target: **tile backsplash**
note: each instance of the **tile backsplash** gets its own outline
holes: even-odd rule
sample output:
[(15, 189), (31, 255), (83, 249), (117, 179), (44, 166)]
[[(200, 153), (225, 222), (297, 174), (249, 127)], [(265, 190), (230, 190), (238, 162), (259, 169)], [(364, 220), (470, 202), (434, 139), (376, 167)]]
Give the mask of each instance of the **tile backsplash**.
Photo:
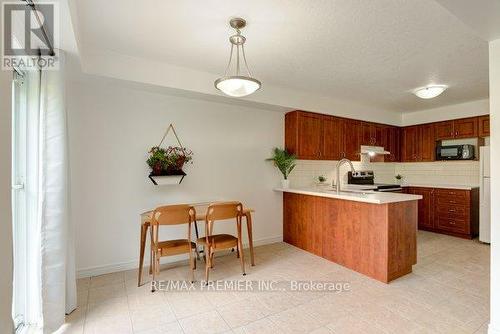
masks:
[[(373, 170), (375, 174), (375, 183), (396, 183), (395, 175), (400, 174), (403, 176), (403, 183), (414, 184), (459, 185), (479, 185), (479, 161), (452, 161), (420, 163), (372, 163), (366, 162), (353, 162), (355, 170)], [(291, 185), (295, 187), (307, 187), (316, 184), (318, 176), (325, 176), (330, 184), (335, 177), (335, 168), (337, 161), (326, 161), (298, 160), (294, 170), (289, 177)], [(347, 183), (347, 173), (350, 169), (348, 165), (343, 165), (340, 174), (342, 179), (342, 183)]]

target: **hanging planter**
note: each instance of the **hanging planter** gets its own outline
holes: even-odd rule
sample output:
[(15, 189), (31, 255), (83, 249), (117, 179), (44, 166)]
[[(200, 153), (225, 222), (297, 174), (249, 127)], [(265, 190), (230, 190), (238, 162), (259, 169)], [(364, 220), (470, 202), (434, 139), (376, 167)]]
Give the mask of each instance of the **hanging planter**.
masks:
[[(149, 152), (149, 156), (146, 162), (151, 169), (149, 176), (154, 185), (165, 185), (180, 184), (186, 175), (186, 174), (183, 170), (184, 165), (191, 162), (193, 153), (188, 149), (184, 148), (181, 143), (172, 124), (170, 124), (165, 133), (159, 145), (152, 147)], [(166, 148), (162, 148), (161, 146), (164, 140), (170, 131), (171, 129), (177, 141), (179, 146), (170, 146)]]

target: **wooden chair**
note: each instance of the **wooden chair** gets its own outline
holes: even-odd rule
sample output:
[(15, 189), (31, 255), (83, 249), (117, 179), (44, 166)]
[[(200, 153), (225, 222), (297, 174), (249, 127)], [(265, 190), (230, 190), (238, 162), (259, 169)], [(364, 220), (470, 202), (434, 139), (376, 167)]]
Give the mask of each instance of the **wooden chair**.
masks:
[[(205, 237), (200, 238), (196, 241), (200, 244), (203, 245), (206, 265), (205, 272), (205, 278), (207, 283), (208, 281), (210, 268), (213, 268), (214, 262), (214, 255), (216, 251), (220, 250), (237, 248), (237, 257), (239, 257), (243, 274), (246, 276), (243, 256), (242, 235), (241, 225), (243, 212), (243, 205), (239, 202), (223, 202), (209, 205), (205, 219)], [(213, 234), (213, 225), (216, 220), (236, 219), (237, 229), (237, 237), (227, 234)]]
[[(191, 241), (191, 225), (195, 220), (196, 214), (195, 210), (191, 205), (175, 205), (163, 206), (156, 208), (153, 212), (151, 222), (151, 240), (152, 266), (153, 282), (156, 282), (156, 276), (160, 271), (160, 258), (164, 256), (170, 256), (188, 253), (191, 272), (191, 281), (194, 282), (194, 271), (196, 268), (196, 257), (193, 256), (193, 250), (197, 252), (195, 243)], [(180, 239), (163, 241), (159, 241), (158, 234), (160, 225), (180, 225), (183, 224), (188, 224), (187, 239)], [(155, 284), (152, 284), (152, 291), (155, 291)]]

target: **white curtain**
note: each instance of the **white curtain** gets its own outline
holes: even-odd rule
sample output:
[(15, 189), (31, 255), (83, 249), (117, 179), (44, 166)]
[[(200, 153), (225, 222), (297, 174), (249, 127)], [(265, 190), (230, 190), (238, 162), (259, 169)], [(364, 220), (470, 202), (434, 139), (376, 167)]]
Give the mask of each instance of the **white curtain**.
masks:
[(27, 119), (26, 186), (27, 229), (26, 234), (27, 253), (26, 262), (26, 312), (25, 319), (26, 325), (43, 329), (43, 333), (51, 333), (58, 329), (65, 321), (65, 315), (76, 309), (76, 290), (73, 229), (69, 217), (69, 177), (67, 123), (65, 99), (64, 64), (64, 54), (60, 51), (60, 70), (28, 70), (25, 74)]
[(65, 100), (64, 62), (63, 53), (59, 51), (60, 63), (60, 70), (41, 71), (40, 90), (40, 188), (39, 200), (40, 204), (41, 250), (41, 289), (44, 332), (52, 332), (64, 323), (64, 315), (76, 309), (76, 288), (74, 254), (73, 231), (69, 217), (69, 174), (68, 151), (67, 120)]

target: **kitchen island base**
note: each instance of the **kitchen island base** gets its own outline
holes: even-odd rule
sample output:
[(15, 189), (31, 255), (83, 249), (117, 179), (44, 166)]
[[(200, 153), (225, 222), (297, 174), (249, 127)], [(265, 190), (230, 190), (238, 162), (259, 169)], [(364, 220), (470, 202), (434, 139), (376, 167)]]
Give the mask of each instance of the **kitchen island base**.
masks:
[(392, 203), (377, 204), (285, 192), (283, 192), (283, 221), (284, 241), (297, 247), (385, 283), (411, 272), (417, 258), (416, 240), (417, 226), (417, 200)]

